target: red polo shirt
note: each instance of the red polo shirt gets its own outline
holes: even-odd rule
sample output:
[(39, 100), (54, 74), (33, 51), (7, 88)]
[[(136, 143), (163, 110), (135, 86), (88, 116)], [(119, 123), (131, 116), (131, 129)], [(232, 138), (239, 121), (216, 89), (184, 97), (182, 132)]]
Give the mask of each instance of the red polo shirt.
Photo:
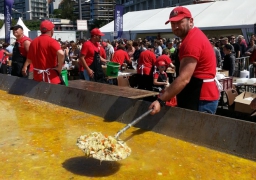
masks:
[[(36, 69), (44, 70), (57, 67), (58, 62), (57, 57), (57, 51), (62, 49), (59, 43), (54, 39), (48, 35), (44, 34), (43, 34), (38, 37), (34, 39), (30, 45), (29, 51), (27, 57), (28, 59), (32, 60), (32, 62), (35, 69), (34, 69), (34, 80), (39, 81), (43, 81), (43, 73), (39, 74), (37, 70), (35, 70)], [(60, 82), (59, 76), (57, 72), (54, 70), (49, 70), (49, 77), (52, 84), (59, 84)], [(48, 83), (48, 79), (46, 73), (44, 73), (44, 81)]]
[(125, 60), (129, 60), (130, 59), (127, 52), (121, 49), (120, 49), (116, 51), (115, 51), (112, 61), (120, 64), (121, 66), (123, 64)]
[[(195, 27), (194, 28), (190, 30), (185, 38), (182, 42), (179, 53), (180, 61), (181, 61), (186, 57), (191, 57), (197, 60), (197, 63), (193, 76), (200, 79), (212, 79), (215, 77), (216, 73), (216, 65), (215, 54), (213, 49), (208, 39), (203, 32), (199, 29)], [(200, 97), (200, 100), (205, 100), (210, 101), (219, 99), (219, 92), (215, 83), (215, 81), (211, 81), (213, 82), (204, 82), (202, 86)]]

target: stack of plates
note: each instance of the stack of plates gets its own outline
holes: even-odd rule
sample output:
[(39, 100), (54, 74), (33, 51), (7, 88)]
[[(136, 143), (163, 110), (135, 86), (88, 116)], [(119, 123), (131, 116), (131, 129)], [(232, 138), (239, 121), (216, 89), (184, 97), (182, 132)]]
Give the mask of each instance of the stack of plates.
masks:
[(248, 79), (249, 78), (240, 78), (236, 79), (236, 82), (237, 84), (242, 83), (247, 83)]
[(256, 78), (252, 78), (247, 80), (247, 84), (255, 84), (256, 82)]

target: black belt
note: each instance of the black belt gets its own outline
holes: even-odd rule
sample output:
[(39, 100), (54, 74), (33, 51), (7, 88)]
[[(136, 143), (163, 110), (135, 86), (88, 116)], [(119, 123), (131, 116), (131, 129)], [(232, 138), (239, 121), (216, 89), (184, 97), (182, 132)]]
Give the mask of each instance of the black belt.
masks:
[(16, 64), (21, 63), (22, 65), (23, 62), (12, 61), (12, 63)]

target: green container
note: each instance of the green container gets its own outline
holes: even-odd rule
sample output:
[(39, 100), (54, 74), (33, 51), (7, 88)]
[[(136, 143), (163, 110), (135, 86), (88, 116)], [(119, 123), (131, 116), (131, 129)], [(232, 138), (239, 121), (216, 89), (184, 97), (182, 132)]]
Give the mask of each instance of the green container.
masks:
[(118, 73), (120, 65), (119, 63), (112, 62), (108, 62), (107, 64), (107, 68), (106, 72), (107, 76), (117, 77), (118, 75)]
[(62, 78), (66, 86), (68, 86), (68, 71), (66, 70), (62, 70), (61, 74), (62, 76)]

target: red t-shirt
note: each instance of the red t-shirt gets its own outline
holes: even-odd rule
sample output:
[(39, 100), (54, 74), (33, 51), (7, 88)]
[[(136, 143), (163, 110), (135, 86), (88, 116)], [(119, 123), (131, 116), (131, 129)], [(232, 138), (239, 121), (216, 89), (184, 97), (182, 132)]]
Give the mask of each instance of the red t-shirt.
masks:
[(106, 59), (106, 52), (103, 46), (100, 45), (100, 56), (105, 59)]
[(121, 49), (118, 50), (114, 52), (116, 53), (114, 53), (112, 61), (120, 64), (121, 66), (123, 64), (125, 60), (129, 60), (130, 59), (127, 52)]
[(256, 50), (255, 48), (252, 52), (251, 56), (250, 54), (249, 62), (252, 63), (256, 61)]
[(29, 37), (25, 36), (23, 36), (23, 37), (16, 41), (17, 42), (19, 43), (19, 50), (21, 55), (25, 57), (27, 57), (27, 51), (26, 51), (24, 46), (24, 42), (27, 40), (31, 42), (32, 41)]
[[(4, 58), (4, 54), (5, 50), (3, 49), (2, 49), (0, 51), (0, 62), (4, 64), (4, 59), (3, 56)], [(2, 61), (3, 59), (3, 63)]]
[[(29, 37), (25, 36), (24, 36), (18, 40), (15, 41), (19, 43), (19, 50), (21, 55), (25, 57), (27, 57), (27, 53), (28, 53), (25, 49), (24, 42), (27, 40), (31, 42), (32, 41)], [(32, 72), (33, 70), (33, 64), (30, 64), (29, 72)]]
[[(197, 61), (197, 65), (193, 74), (194, 77), (201, 79), (212, 79), (215, 77), (216, 73), (216, 61), (214, 51), (209, 41), (202, 31), (195, 27), (194, 28), (190, 30), (187, 36), (182, 41), (182, 43), (180, 47), (179, 56), (181, 62), (185, 57), (191, 57), (196, 59)], [(215, 83), (215, 81), (211, 82), (204, 82), (202, 86), (200, 97), (200, 100), (206, 100), (211, 101), (220, 99), (219, 98), (219, 92)]]
[[(35, 69), (45, 70), (49, 68), (53, 68), (57, 67), (58, 62), (57, 55), (57, 51), (62, 49), (59, 43), (54, 39), (48, 35), (44, 34), (43, 34), (38, 37), (34, 39), (30, 45), (29, 51), (27, 57), (28, 59), (32, 60), (33, 65)], [(58, 84), (60, 83), (60, 79), (58, 73), (54, 70), (50, 69), (52, 70), (49, 70), (50, 74), (49, 73), (49, 78), (52, 84)], [(43, 81), (43, 73), (39, 74), (38, 75), (38, 71), (34, 69), (34, 80), (39, 81)], [(48, 79), (46, 73), (44, 73), (44, 81), (48, 83)]]
[[(104, 49), (98, 42), (96, 43), (94, 43), (89, 40), (87, 41), (83, 44), (81, 51), (81, 54), (85, 56), (84, 58), (86, 63), (89, 67), (92, 63), (94, 58), (94, 54), (95, 52), (99, 52), (101, 57), (106, 58), (106, 53)], [(80, 66), (79, 70), (82, 71), (85, 69), (83, 67), (80, 62)]]
[[(140, 56), (138, 60), (138, 65), (137, 72), (138, 74), (142, 74), (142, 70), (144, 75), (150, 75), (150, 72), (152, 68), (155, 64), (156, 60), (156, 56), (155, 55), (152, 51), (148, 50), (141, 52)], [(142, 69), (142, 64), (145, 67), (143, 68)]]

